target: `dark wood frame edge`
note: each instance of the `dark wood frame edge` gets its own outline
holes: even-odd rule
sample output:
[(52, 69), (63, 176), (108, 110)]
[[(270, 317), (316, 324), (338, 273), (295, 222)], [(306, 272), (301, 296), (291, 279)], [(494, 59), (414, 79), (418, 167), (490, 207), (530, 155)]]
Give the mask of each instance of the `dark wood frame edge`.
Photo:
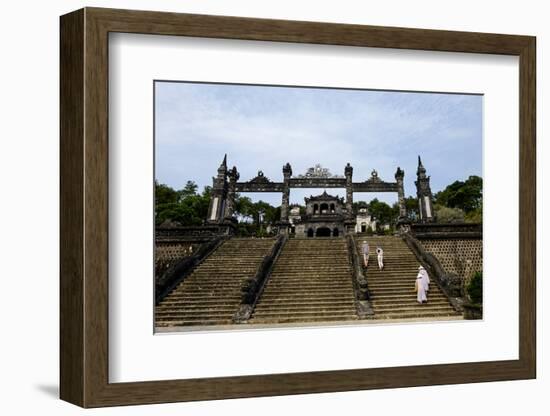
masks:
[[(60, 20), (60, 146), (60, 398), (83, 407), (90, 407), (327, 392), (525, 379), (536, 378), (536, 153), (535, 140), (536, 118), (536, 41), (534, 37), (524, 36), (322, 23), (93, 8), (86, 8), (62, 16)], [(108, 383), (108, 63), (108, 32), (119, 32), (359, 46), (460, 52), (517, 55), (520, 62), (520, 206), (519, 359), (516, 360), (283, 374), (125, 383)]]

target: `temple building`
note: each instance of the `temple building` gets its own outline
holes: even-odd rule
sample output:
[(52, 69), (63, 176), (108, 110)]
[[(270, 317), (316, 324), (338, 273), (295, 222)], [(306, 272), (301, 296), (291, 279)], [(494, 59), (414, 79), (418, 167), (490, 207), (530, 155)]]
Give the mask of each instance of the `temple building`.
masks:
[(367, 208), (360, 208), (357, 213), (356, 218), (355, 233), (366, 233), (370, 226), (371, 231), (376, 231), (376, 221), (372, 217)]
[(346, 211), (344, 199), (339, 197), (330, 195), (325, 190), (321, 195), (305, 198), (306, 208), (306, 212), (304, 216), (296, 217), (295, 212), (292, 216), (293, 228), (290, 230), (298, 237), (337, 237), (345, 234), (345, 227)]

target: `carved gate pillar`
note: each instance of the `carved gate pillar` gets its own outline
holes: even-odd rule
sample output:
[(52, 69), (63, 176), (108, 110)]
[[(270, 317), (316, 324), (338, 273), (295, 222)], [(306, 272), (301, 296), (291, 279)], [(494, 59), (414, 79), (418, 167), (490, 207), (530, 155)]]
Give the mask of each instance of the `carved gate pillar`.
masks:
[(417, 188), (417, 194), (419, 205), (420, 220), (424, 223), (427, 222), (433, 222), (435, 218), (435, 214), (433, 208), (431, 187), (430, 186), (430, 177), (426, 175), (426, 170), (423, 165), (420, 156), (418, 156), (417, 181), (414, 182)]
[(228, 188), (227, 195), (225, 213), (225, 219), (231, 221), (233, 220), (233, 216), (235, 209), (235, 203), (236, 183), (240, 176), (235, 166), (229, 171), (228, 176), (229, 180), (227, 190)]
[(228, 174), (227, 167), (227, 155), (225, 155), (223, 160), (218, 169), (217, 177), (213, 177), (213, 185), (211, 193), (211, 198), (207, 220), (208, 223), (218, 223), (223, 221), (225, 215), (227, 191), (228, 191), (228, 183), (227, 178)]
[(346, 188), (346, 209), (348, 218), (351, 218), (353, 215), (353, 181), (352, 183), (353, 168), (348, 161), (345, 168)]
[(291, 166), (288, 162), (287, 164), (283, 166), (283, 174), (284, 178), (283, 183), (282, 202), (281, 209), (281, 222), (284, 223), (288, 222), (289, 208), (290, 184), (290, 178), (292, 174), (292, 170)]
[(404, 184), (404, 171), (399, 168), (398, 166), (395, 176), (396, 181), (397, 185), (398, 198), (399, 212), (399, 220), (407, 218), (407, 213), (405, 201)]

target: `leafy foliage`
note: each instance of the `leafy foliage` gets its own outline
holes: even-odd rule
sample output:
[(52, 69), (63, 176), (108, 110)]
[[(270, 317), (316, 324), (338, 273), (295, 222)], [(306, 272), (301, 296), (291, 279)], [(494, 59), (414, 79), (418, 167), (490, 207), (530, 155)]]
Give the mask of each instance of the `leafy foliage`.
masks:
[(193, 181), (188, 181), (184, 189), (177, 191), (166, 185), (155, 182), (155, 222), (158, 226), (167, 220), (178, 222), (182, 225), (199, 225), (203, 223), (207, 215), (210, 201), (210, 187), (205, 187), (201, 194), (197, 193), (197, 186)]
[(435, 205), (435, 214), (438, 222), (445, 223), (449, 223), (464, 222), (465, 215), (463, 211), (458, 208), (451, 208), (443, 206)]
[(482, 178), (478, 176), (471, 176), (465, 181), (456, 181), (435, 195), (435, 203), (442, 206), (450, 208), (458, 208), (465, 212), (466, 214), (481, 208), (482, 206)]
[(483, 283), (482, 272), (476, 272), (472, 278), (467, 286), (467, 292), (470, 299), (474, 304), (482, 304), (483, 288)]
[(376, 220), (380, 224), (390, 224), (394, 222), (397, 213), (395, 212), (395, 208), (390, 207), (387, 203), (380, 201), (375, 197), (368, 205), (369, 212)]
[(404, 201), (405, 203), (408, 218), (412, 221), (416, 221), (420, 218), (419, 211), (419, 206), (418, 199), (414, 197), (410, 196), (409, 197), (405, 197)]

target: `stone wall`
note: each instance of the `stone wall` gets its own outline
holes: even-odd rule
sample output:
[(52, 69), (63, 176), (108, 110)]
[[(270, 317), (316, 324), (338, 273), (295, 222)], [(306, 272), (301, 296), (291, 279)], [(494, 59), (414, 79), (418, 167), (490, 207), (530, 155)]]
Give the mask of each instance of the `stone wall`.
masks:
[(186, 257), (190, 256), (198, 250), (201, 244), (200, 243), (186, 242), (165, 242), (157, 241), (155, 247), (155, 277), (157, 278), (172, 265)]
[(447, 273), (454, 273), (464, 280), (466, 285), (476, 271), (482, 271), (483, 264), (482, 239), (439, 239), (422, 239), (421, 243), (427, 251), (436, 256), (439, 261)]

